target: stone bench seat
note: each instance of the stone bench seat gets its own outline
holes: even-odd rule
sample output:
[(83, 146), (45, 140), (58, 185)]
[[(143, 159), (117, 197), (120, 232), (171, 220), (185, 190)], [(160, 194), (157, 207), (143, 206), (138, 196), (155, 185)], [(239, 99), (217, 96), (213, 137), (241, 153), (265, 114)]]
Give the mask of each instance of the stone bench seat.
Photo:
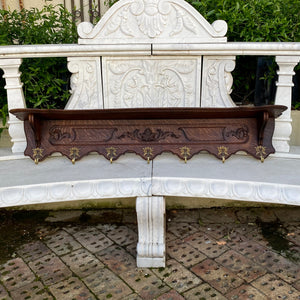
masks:
[(0, 202), (2, 207), (81, 200), (92, 200), (103, 201), (107, 199), (130, 198), (136, 198), (136, 205), (139, 234), (139, 240), (137, 250), (137, 266), (142, 267), (159, 267), (165, 265), (165, 202), (168, 197), (181, 197), (181, 202), (193, 199), (199, 203), (203, 200), (223, 199), (283, 204), (298, 205), (300, 200), (300, 160), (292, 158), (268, 157), (263, 164), (249, 156), (238, 154), (231, 156), (224, 164), (213, 156), (205, 153), (201, 153), (196, 155), (186, 163), (173, 154), (165, 153), (156, 158), (148, 164), (141, 158), (134, 154), (125, 154), (112, 164), (106, 159), (98, 154), (84, 157), (74, 166), (66, 157), (54, 156), (36, 166), (31, 159), (27, 158), (0, 160), (0, 173), (7, 175), (0, 181)]
[(300, 160), (296, 158), (278, 157), (271, 155), (263, 164), (249, 156), (241, 154), (232, 155), (224, 164), (214, 157), (205, 153), (197, 154), (186, 163), (173, 154), (165, 153), (158, 156), (148, 164), (142, 159), (136, 155), (127, 153), (111, 164), (104, 157), (97, 154), (84, 157), (74, 166), (67, 158), (55, 155), (42, 162), (37, 166), (29, 157), (5, 159), (1, 156), (0, 165), (0, 173), (7, 175), (0, 180), (0, 203), (1, 207), (79, 200), (157, 196), (170, 196), (254, 201), (296, 205), (300, 203), (300, 188), (299, 184), (300, 172)]

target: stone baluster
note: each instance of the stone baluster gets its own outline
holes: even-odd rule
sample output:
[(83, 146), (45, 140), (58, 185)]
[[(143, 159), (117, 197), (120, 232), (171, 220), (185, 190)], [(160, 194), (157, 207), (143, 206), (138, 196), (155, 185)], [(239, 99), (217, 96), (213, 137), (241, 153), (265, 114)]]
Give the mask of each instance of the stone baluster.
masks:
[(137, 197), (136, 203), (136, 207), (138, 224), (138, 233), (137, 256), (137, 267), (165, 267), (165, 198), (163, 197), (153, 196), (151, 197)]
[[(26, 108), (22, 87), (22, 83), (20, 79), (21, 73), (19, 72), (19, 68), (22, 62), (22, 59), (0, 59), (0, 67), (4, 72), (3, 78), (5, 78), (6, 84), (4, 88), (7, 90), (8, 109), (21, 108)], [(13, 153), (21, 153), (25, 151), (26, 145), (26, 141), (24, 129), (23, 122), (19, 120), (13, 115), (9, 113), (9, 119), (8, 123), (9, 127), (9, 132), (11, 139), (13, 143), (12, 150)]]
[(281, 152), (289, 152), (290, 148), (289, 142), (292, 130), (291, 107), (292, 91), (293, 83), (294, 67), (299, 63), (300, 57), (294, 56), (276, 56), (276, 61), (280, 69), (277, 71), (278, 77), (277, 88), (275, 102), (276, 105), (284, 105), (289, 108), (276, 120), (275, 125), (275, 129), (273, 139), (273, 144), (276, 151)]

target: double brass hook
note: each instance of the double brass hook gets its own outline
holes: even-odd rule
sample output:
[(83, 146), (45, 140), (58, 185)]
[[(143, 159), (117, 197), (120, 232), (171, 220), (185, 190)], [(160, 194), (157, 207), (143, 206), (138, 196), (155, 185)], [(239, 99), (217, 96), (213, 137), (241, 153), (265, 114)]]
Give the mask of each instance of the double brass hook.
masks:
[(266, 156), (266, 147), (260, 145), (260, 146), (255, 147), (256, 152), (256, 156), (260, 157), (261, 163), (265, 162), (264, 161), (264, 157)]
[(38, 147), (33, 149), (32, 148), (33, 154), (33, 158), (36, 165), (40, 162), (38, 161), (43, 157), (43, 153), (44, 149)]
[(183, 157), (185, 163), (187, 163), (187, 160), (190, 155), (191, 157), (190, 150), (192, 149), (188, 148), (190, 147), (184, 146), (180, 148), (180, 152), (182, 157)]
[(220, 156), (222, 160), (222, 163), (225, 163), (226, 157), (227, 155), (228, 157), (228, 147), (223, 146), (219, 146), (218, 149), (218, 156)]
[(148, 158), (147, 159), (147, 164), (150, 164), (150, 160), (153, 155), (153, 148), (151, 147), (144, 147), (143, 150), (144, 154), (143, 152), (144, 157)]
[(106, 149), (107, 153), (107, 157), (109, 160), (112, 165), (113, 160), (117, 155), (117, 149), (114, 147), (109, 147), (107, 148)]
[(77, 159), (80, 155), (79, 154), (79, 149), (76, 147), (72, 147), (70, 150), (70, 156), (72, 159), (71, 158), (72, 164), (75, 164), (76, 160), (76, 157)]

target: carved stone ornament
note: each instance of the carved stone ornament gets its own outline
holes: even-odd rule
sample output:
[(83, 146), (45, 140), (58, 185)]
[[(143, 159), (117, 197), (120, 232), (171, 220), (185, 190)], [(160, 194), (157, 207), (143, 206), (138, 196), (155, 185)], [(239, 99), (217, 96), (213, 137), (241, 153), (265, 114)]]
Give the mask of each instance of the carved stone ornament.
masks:
[(232, 90), (231, 89), (233, 83), (233, 79), (231, 73), (234, 69), (235, 65), (235, 57), (231, 56), (225, 58), (216, 56), (203, 56), (203, 69), (202, 88), (201, 103), (201, 107), (232, 107), (236, 106), (232, 100), (230, 96)]
[(74, 58), (68, 58), (68, 70), (72, 73), (71, 78), (71, 96), (66, 106), (66, 109), (98, 109), (103, 108), (102, 89), (101, 69), (99, 57), (90, 57), (88, 58), (76, 57)]
[(138, 58), (134, 59), (130, 58), (103, 58), (103, 63), (105, 72), (103, 73), (104, 91), (104, 108), (123, 108), (146, 107), (200, 107), (200, 85), (196, 83), (200, 82), (201, 58), (191, 58), (187, 59), (183, 58), (174, 59), (158, 58), (149, 59), (145, 58), (142, 59)]
[(152, 43), (161, 42), (165, 43), (174, 42), (186, 43), (191, 42), (226, 42), (225, 35), (227, 31), (227, 22), (220, 20), (216, 21), (211, 25), (189, 4), (183, 0), (120, 0), (113, 6), (110, 9), (95, 27), (89, 22), (84, 22), (78, 25), (79, 44), (107, 44), (124, 43), (143, 43), (151, 41)]

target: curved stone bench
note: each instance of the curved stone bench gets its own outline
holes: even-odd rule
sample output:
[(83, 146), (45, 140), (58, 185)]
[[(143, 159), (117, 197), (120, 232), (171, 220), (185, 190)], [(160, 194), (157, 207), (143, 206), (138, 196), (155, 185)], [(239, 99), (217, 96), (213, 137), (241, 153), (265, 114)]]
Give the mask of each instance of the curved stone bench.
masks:
[(203, 153), (196, 155), (186, 163), (174, 155), (166, 153), (157, 157), (149, 164), (135, 154), (126, 154), (111, 164), (104, 157), (97, 155), (90, 155), (85, 157), (74, 166), (66, 157), (51, 157), (37, 166), (28, 158), (4, 160), (0, 160), (0, 173), (5, 174), (0, 183), (0, 203), (1, 207), (80, 200), (103, 199), (136, 198), (136, 205), (139, 235), (139, 240), (137, 248), (137, 263), (139, 267), (159, 267), (165, 265), (165, 200), (169, 197), (183, 197), (202, 199), (224, 199), (296, 205), (300, 204), (300, 159), (270, 157), (263, 163), (249, 156), (243, 155), (233, 155), (224, 164), (211, 155)]
[[(78, 45), (11, 46), (3, 48), (0, 66), (4, 71), (9, 109), (25, 108), (25, 103), (19, 69), (23, 57), (68, 56), (68, 68), (71, 73), (71, 95), (65, 110), (84, 109), (152, 108), (156, 107), (173, 109), (182, 107), (199, 108), (235, 107), (230, 95), (233, 81), (231, 73), (235, 66), (235, 55), (274, 55), (279, 68), (275, 103), (289, 107), (276, 123), (273, 141), (277, 156), (271, 156), (262, 164), (252, 157), (238, 154), (228, 158), (224, 164), (215, 157), (204, 153), (197, 154), (185, 163), (176, 156), (166, 153), (158, 156), (149, 163), (134, 154), (125, 154), (111, 164), (106, 158), (98, 155), (87, 155), (74, 166), (66, 157), (54, 156), (36, 166), (30, 159), (15, 153), (23, 153), (27, 145), (23, 128), (23, 122), (10, 115), (9, 132), (12, 139), (14, 156), (0, 156), (0, 207), (8, 207), (80, 200), (92, 200), (103, 201), (107, 199), (136, 198), (139, 238), (137, 249), (137, 264), (141, 267), (159, 267), (165, 265), (165, 200), (169, 197), (180, 197), (182, 201), (193, 198), (200, 202), (204, 199), (222, 199), (296, 205), (300, 205), (300, 153), (294, 155), (290, 152), (289, 139), (291, 128), (290, 110), (293, 69), (299, 62), (299, 45), (283, 43), (226, 43), (227, 23), (220, 20), (210, 24), (191, 6), (184, 0), (162, 0), (151, 3), (146, 1), (119, 0), (96, 25), (84, 23), (78, 26), (79, 38)], [(158, 12), (153, 15), (153, 8)], [(146, 19), (149, 25), (145, 26)]]

